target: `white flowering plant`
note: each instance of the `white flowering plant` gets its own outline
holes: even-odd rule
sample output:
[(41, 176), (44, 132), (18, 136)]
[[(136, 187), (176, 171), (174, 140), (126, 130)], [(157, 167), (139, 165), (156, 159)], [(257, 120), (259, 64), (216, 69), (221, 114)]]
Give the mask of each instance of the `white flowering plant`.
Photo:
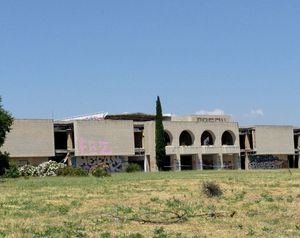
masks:
[(57, 176), (59, 170), (65, 167), (66, 165), (62, 163), (58, 163), (54, 161), (50, 160), (51, 161), (48, 161), (38, 165), (37, 167), (30, 165), (26, 165), (19, 168), (19, 172), (20, 172), (22, 176), (42, 176), (40, 177), (47, 176)]
[(58, 170), (65, 167), (66, 165), (62, 163), (58, 163), (50, 160), (51, 161), (45, 162), (37, 166), (37, 175), (40, 176), (57, 176), (57, 174)]
[(29, 165), (25, 165), (20, 167), (19, 166), (19, 171), (21, 176), (36, 176), (37, 174), (37, 170), (35, 166)]

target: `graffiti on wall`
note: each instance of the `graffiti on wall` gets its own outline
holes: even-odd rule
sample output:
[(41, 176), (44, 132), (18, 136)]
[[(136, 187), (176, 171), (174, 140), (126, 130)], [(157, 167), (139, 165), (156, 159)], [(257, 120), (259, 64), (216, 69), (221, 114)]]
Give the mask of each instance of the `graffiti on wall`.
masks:
[(249, 159), (249, 169), (278, 169), (283, 168), (283, 161), (280, 161), (280, 159), (278, 157), (270, 155), (266, 155), (264, 156), (250, 156)]
[(93, 167), (100, 164), (105, 164), (110, 172), (118, 172), (122, 170), (122, 166), (125, 161), (123, 157), (119, 156), (105, 156), (97, 157), (99, 156), (88, 157), (82, 156), (76, 158), (76, 163), (77, 167), (80, 167), (85, 170), (89, 170)]
[(86, 139), (82, 137), (80, 137), (79, 140), (79, 151), (81, 155), (87, 155), (92, 154), (97, 155), (110, 155), (112, 154), (112, 150), (109, 147), (109, 142), (101, 140), (96, 140)]

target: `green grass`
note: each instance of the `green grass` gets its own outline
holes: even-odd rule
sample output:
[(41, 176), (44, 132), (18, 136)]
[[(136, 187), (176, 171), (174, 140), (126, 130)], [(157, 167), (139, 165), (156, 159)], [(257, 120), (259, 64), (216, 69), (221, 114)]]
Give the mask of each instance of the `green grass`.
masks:
[[(84, 177), (61, 177), (5, 179), (0, 179), (0, 237), (166, 237), (300, 237), (300, 170), (292, 170), (292, 175), (286, 170), (270, 171), (196, 171), (149, 173), (118, 173), (106, 178)], [(156, 224), (142, 224), (127, 218), (148, 218), (152, 212), (164, 210), (185, 212), (191, 216), (182, 222), (168, 225)], [(219, 184), (223, 192), (222, 196), (218, 198), (210, 198), (201, 192), (201, 186), (204, 181), (214, 181)], [(237, 211), (233, 217), (228, 216), (212, 217), (207, 216), (201, 217), (192, 215), (203, 213), (223, 212), (229, 215), (232, 211)], [(152, 219), (168, 219), (167, 214), (160, 214)]]

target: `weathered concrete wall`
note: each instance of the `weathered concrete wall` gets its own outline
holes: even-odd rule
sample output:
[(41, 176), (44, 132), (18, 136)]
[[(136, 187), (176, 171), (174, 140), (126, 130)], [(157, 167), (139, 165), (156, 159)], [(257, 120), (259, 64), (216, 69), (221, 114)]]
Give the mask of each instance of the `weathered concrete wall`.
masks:
[(25, 119), (27, 120), (20, 119), (16, 119), (13, 124), (11, 132), (7, 136), (5, 143), (1, 149), (1, 151), (8, 151), (11, 157), (49, 157), (54, 156), (54, 137), (53, 120), (34, 120)]
[(294, 154), (294, 142), (293, 127), (289, 126), (256, 126), (255, 129), (255, 143), (257, 154), (271, 154), (275, 155), (288, 154)]
[(103, 121), (75, 121), (74, 124), (75, 151), (75, 156), (90, 156), (113, 155), (134, 155), (134, 142), (133, 121), (127, 121), (105, 120)]

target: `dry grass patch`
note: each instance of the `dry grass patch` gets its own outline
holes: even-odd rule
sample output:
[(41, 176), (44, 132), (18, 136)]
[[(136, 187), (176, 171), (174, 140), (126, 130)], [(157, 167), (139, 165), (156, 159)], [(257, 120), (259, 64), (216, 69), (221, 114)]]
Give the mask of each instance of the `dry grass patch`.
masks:
[[(124, 174), (114, 174), (108, 178), (83, 177), (79, 178), (64, 177), (19, 179), (9, 179), (0, 184), (0, 237), (100, 237), (105, 235), (109, 237), (124, 237), (138, 233), (146, 237), (152, 237), (155, 232), (162, 232), (170, 237), (300, 237), (300, 171), (294, 169), (292, 176), (285, 170), (278, 171), (198, 171)], [(207, 181), (214, 181), (221, 187), (223, 194), (218, 197), (208, 198), (201, 190), (201, 184)], [(138, 219), (157, 221), (172, 216), (176, 213), (186, 214), (183, 219), (170, 224), (143, 222)], [(161, 213), (166, 210), (172, 213)], [(235, 210), (234, 216), (229, 215)]]

